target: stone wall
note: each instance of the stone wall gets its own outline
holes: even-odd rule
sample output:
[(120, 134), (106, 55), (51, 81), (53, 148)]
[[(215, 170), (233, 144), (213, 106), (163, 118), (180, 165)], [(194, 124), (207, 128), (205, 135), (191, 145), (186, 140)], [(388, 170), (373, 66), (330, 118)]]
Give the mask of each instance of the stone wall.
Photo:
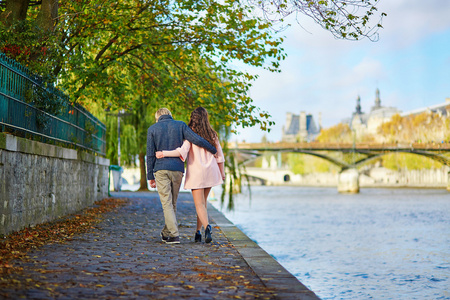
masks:
[[(400, 187), (423, 188), (446, 188), (450, 190), (450, 167), (444, 165), (442, 168), (436, 169), (408, 170), (402, 170), (396, 171), (380, 167), (375, 167), (361, 172), (359, 169), (359, 187)], [(271, 179), (266, 182), (267, 185), (282, 185), (305, 186), (330, 187), (338, 186), (339, 180), (339, 173), (313, 173), (301, 175), (299, 174), (293, 174), (289, 169), (271, 169), (247, 168), (247, 173), (251, 176)], [(287, 182), (283, 182), (283, 177), (286, 173), (291, 179)], [(251, 184), (256, 184), (261, 183), (255, 179)]]
[(109, 160), (85, 152), (64, 148), (16, 137), (11, 135), (0, 133), (0, 234), (8, 234), (26, 227), (55, 219), (64, 215), (76, 212), (108, 196), (108, 174)]
[(371, 181), (367, 180), (364, 184), (368, 186), (390, 186), (413, 187), (441, 188), (450, 186), (449, 177), (450, 167), (444, 166), (443, 168), (437, 169), (408, 170), (404, 169), (397, 171), (392, 170), (381, 167), (371, 169), (368, 174)]

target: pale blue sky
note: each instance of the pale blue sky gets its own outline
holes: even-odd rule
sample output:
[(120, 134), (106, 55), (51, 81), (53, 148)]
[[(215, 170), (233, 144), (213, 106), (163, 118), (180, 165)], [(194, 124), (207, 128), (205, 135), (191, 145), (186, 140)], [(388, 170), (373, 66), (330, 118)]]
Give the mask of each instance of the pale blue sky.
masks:
[(395, 107), (402, 111), (408, 111), (445, 102), (450, 95), (450, 1), (442, 0), (381, 0), (378, 9), (388, 14), (383, 23), (384, 29), (379, 30), (380, 40), (374, 43), (368, 40), (356, 41), (335, 40), (332, 35), (315, 24), (306, 17), (300, 19), (303, 28), (296, 24), (281, 33), (285, 38), (284, 47), (288, 56), (281, 64), (282, 73), (274, 73), (258, 70), (260, 77), (254, 84), (250, 92), (256, 106), (270, 113), (276, 124), (268, 134), (256, 128), (248, 129), (236, 128), (240, 133), (231, 140), (259, 142), (264, 134), (271, 141), (281, 140), (281, 133), (287, 111), (298, 114), (301, 110), (313, 115), (317, 123), (319, 111), (322, 113), (322, 125), (326, 128), (332, 126), (349, 117), (355, 109), (357, 96), (361, 97), (362, 110), (368, 112), (374, 101), (376, 88), (380, 89), (381, 105)]

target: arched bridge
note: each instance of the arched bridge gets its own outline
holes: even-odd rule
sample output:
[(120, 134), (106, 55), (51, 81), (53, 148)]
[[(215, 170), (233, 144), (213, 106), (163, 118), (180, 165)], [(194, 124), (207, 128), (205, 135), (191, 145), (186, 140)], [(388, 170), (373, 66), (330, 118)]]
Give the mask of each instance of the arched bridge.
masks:
[[(427, 157), (450, 167), (450, 143), (415, 143), (405, 144), (397, 143), (387, 144), (365, 143), (327, 143), (309, 142), (307, 143), (237, 143), (229, 145), (230, 150), (240, 154), (240, 161), (245, 164), (261, 156), (268, 155), (272, 155), (276, 153), (301, 153), (315, 156), (326, 160), (333, 164), (338, 166), (341, 170), (339, 177), (338, 190), (345, 192), (359, 192), (359, 186), (358, 182), (359, 174), (356, 167), (387, 154), (396, 152), (409, 153)], [(353, 155), (347, 155), (346, 161), (338, 159), (329, 153), (333, 152), (349, 153)], [(350, 188), (346, 186), (350, 183)]]
[[(419, 143), (401, 144), (397, 143), (391, 144), (361, 143), (349, 144), (351, 143), (326, 143), (311, 142), (307, 143), (239, 143), (229, 146), (230, 151), (231, 150), (245, 155), (244, 160), (252, 160), (262, 155), (269, 153), (279, 152), (302, 153), (312, 155), (326, 160), (338, 166), (343, 170), (357, 167), (362, 164), (386, 154), (396, 152), (410, 153), (427, 157), (437, 161), (445, 165), (450, 166), (450, 143)], [(356, 156), (354, 161), (348, 162), (342, 161), (330, 155), (322, 153), (326, 151), (361, 154)]]

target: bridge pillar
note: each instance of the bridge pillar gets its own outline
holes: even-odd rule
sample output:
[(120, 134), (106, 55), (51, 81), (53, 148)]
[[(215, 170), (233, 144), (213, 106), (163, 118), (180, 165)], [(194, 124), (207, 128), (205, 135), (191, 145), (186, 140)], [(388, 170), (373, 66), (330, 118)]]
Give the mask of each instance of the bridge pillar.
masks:
[(343, 171), (339, 174), (338, 181), (338, 192), (343, 193), (359, 193), (359, 173), (356, 168), (351, 168)]

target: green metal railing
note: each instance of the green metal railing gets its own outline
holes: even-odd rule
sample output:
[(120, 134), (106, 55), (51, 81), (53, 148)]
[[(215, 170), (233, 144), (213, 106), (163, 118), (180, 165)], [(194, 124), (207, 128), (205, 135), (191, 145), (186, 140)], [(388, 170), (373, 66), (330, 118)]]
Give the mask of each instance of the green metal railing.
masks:
[(5, 132), (10, 132), (16, 135), (32, 138), (47, 143), (60, 143), (95, 152), (104, 156), (106, 151), (106, 126), (80, 105), (70, 103), (68, 96), (52, 86), (45, 84), (41, 78), (32, 74), (28, 69), (11, 59), (0, 53), (0, 131)]

